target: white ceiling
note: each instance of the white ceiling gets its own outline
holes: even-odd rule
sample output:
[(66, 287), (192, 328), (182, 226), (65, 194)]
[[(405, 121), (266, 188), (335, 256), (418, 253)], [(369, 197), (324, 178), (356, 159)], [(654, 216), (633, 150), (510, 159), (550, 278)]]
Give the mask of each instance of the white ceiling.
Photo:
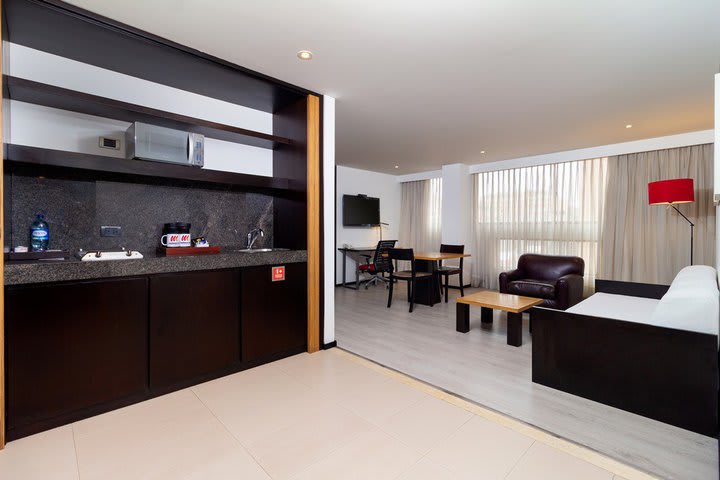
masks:
[[(73, 4), (272, 76), (337, 98), (337, 164), (400, 174), (436, 169), (443, 164), (462, 162), (472, 164), (712, 128), (714, 74), (720, 71), (720, 0), (463, 0), (447, 1), (410, 0), (360, 1), (340, 0), (125, 0), (119, 3), (101, 0), (70, 0)], [(311, 62), (300, 62), (295, 53), (303, 48), (315, 52)]]

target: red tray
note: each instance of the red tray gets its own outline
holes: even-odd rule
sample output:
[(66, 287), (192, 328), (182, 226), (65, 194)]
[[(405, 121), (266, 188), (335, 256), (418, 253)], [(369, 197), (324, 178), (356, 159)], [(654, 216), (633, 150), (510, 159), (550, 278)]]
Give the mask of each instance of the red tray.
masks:
[(158, 247), (158, 253), (162, 255), (193, 255), (216, 254), (220, 253), (220, 246), (212, 246), (210, 247), (174, 247), (170, 248), (166, 247)]

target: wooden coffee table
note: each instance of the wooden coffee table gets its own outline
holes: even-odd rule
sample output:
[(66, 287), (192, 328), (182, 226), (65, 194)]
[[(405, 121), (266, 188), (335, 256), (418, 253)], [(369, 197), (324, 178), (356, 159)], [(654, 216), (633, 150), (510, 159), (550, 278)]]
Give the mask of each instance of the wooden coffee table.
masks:
[(483, 291), (458, 298), (456, 310), (456, 331), (463, 333), (469, 332), (469, 306), (481, 306), (481, 322), (486, 323), (493, 323), (492, 310), (499, 310), (507, 312), (507, 344), (518, 347), (522, 345), (522, 312), (542, 303), (542, 299), (521, 296), (490, 291)]

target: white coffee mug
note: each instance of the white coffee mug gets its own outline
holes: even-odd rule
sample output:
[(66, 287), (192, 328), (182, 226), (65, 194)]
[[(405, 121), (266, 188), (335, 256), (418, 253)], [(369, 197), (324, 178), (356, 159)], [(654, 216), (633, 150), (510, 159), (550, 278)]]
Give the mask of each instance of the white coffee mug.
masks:
[(180, 234), (174, 233), (172, 234), (166, 234), (161, 236), (160, 241), (161, 245), (165, 246), (169, 248), (178, 247), (191, 247), (191, 237), (190, 233), (184, 233)]

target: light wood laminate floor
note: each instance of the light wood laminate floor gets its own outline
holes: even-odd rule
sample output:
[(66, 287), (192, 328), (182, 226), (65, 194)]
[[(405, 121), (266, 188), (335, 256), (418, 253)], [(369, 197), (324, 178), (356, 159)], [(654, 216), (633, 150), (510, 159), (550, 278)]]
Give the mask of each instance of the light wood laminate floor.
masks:
[(417, 304), (413, 313), (409, 313), (404, 286), (400, 285), (396, 290), (392, 308), (386, 309), (387, 291), (382, 285), (359, 291), (336, 287), (336, 338), (340, 347), (495, 410), (661, 477), (686, 480), (718, 479), (718, 453), (717, 440), (533, 383), (531, 379), (531, 342), (526, 317), (523, 328), (524, 345), (518, 348), (506, 345), (505, 313), (495, 312), (493, 325), (481, 325), (479, 309), (471, 309), (470, 333), (464, 334), (455, 331), (455, 304), (453, 300), (460, 292), (450, 290), (450, 302), (429, 307)]

